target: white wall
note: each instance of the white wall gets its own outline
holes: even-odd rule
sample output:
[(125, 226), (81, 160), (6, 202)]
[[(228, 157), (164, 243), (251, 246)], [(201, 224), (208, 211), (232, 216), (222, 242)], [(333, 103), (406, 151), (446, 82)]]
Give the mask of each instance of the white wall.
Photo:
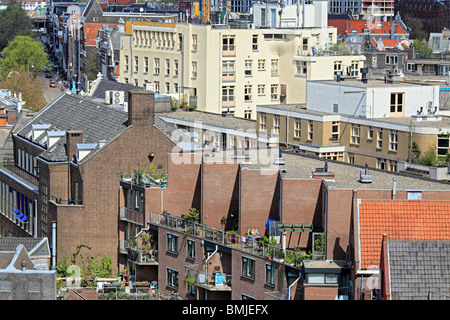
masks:
[(439, 111), (439, 86), (403, 86), (395, 84), (391, 86), (369, 87), (367, 88), (363, 87), (351, 86), (342, 82), (330, 82), (308, 81), (307, 86), (307, 109), (333, 113), (334, 104), (338, 104), (338, 113), (369, 118), (377, 118), (390, 117), (390, 94), (397, 92), (404, 92), (404, 116), (409, 116), (417, 114), (417, 110), (421, 107), (425, 108), (428, 102), (432, 100), (433, 110), (436, 105)]

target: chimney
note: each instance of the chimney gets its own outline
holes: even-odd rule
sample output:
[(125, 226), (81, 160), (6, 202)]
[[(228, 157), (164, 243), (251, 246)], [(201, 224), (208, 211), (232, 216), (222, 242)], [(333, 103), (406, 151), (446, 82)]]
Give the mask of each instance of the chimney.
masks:
[(7, 111), (6, 109), (7, 117), (7, 122), (9, 125), (13, 125), (16, 121), (17, 115), (17, 110), (15, 109), (8, 109)]
[(66, 133), (66, 152), (68, 157), (68, 161), (72, 161), (73, 159), (77, 154), (77, 144), (81, 144), (82, 143), (83, 135), (81, 131), (69, 131), (67, 132)]
[(365, 169), (360, 170), (360, 177), (359, 181), (362, 183), (372, 183), (372, 175), (369, 174), (368, 169), (368, 163), (365, 164)]
[(138, 126), (151, 126), (154, 124), (155, 104), (154, 92), (150, 91), (129, 91), (128, 96), (128, 121), (129, 125)]

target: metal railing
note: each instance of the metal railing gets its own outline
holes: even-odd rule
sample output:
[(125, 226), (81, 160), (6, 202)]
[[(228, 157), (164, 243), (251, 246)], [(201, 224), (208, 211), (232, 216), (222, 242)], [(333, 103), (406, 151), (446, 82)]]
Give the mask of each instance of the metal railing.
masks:
[(101, 300), (182, 300), (181, 297), (176, 295), (167, 293), (159, 290), (146, 287), (134, 287), (129, 289), (128, 293), (124, 289), (118, 288), (109, 288), (108, 292), (98, 293), (98, 299)]
[(156, 212), (150, 210), (149, 221), (150, 224), (156, 225), (168, 228), (182, 233), (186, 236), (193, 236), (235, 249), (257, 256), (271, 258), (277, 261), (289, 264), (295, 267), (299, 267), (301, 263), (305, 258), (304, 254), (290, 250), (284, 249), (278, 246), (262, 242), (261, 239), (256, 239), (247, 237), (243, 237), (239, 235), (212, 227), (193, 222), (187, 221), (182, 218)]
[(158, 250), (142, 250), (138, 249), (128, 248), (129, 250), (129, 260), (139, 264), (157, 264), (158, 262)]
[(144, 213), (139, 212), (122, 206), (120, 206), (119, 211), (119, 216), (120, 220), (125, 221), (131, 222), (142, 226), (144, 225), (145, 218)]
[(14, 159), (9, 158), (5, 158), (4, 160), (3, 158), (2, 166), (13, 173), (13, 174), (17, 175), (22, 178), (28, 182), (32, 183), (33, 185), (37, 186), (39, 185), (39, 181), (38, 177), (24, 170), (15, 164)]
[(231, 275), (221, 274), (223, 273), (209, 274), (201, 270), (201, 266), (197, 265), (192, 265), (190, 266), (185, 266), (185, 276), (186, 274), (185, 282), (210, 290), (221, 291), (231, 291)]

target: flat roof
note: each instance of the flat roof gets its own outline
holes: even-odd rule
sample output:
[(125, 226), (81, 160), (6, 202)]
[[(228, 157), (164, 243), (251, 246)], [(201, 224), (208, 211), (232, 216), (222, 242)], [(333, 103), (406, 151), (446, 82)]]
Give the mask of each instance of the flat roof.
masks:
[(249, 130), (256, 130), (256, 121), (252, 120), (234, 117), (226, 117), (219, 114), (210, 113), (201, 111), (184, 111), (181, 110), (173, 112), (158, 113), (158, 115), (168, 118), (193, 122), (199, 122), (210, 125), (224, 128), (228, 128), (246, 131)]
[[(450, 183), (426, 178), (416, 177), (406, 174), (388, 171), (372, 168), (368, 168), (369, 173), (372, 177), (372, 183), (364, 183), (360, 182), (360, 172), (365, 167), (338, 161), (328, 160), (328, 172), (335, 174), (325, 181), (329, 187), (334, 189), (365, 190), (392, 190), (393, 186), (393, 178), (396, 177), (396, 190), (450, 191)], [(317, 168), (324, 168), (325, 160), (317, 157), (302, 154), (298, 154), (292, 151), (283, 151), (282, 156), (285, 160), (285, 164), (281, 165), (275, 165), (273, 161), (266, 161), (269, 159), (264, 159), (258, 163), (255, 159), (240, 157), (242, 164), (242, 168), (246, 167), (246, 170), (278, 170), (283, 169), (282, 174), (283, 179), (289, 179), (312, 180)], [(236, 160), (231, 159), (232, 152), (224, 156), (224, 152), (217, 152), (212, 156), (204, 157), (204, 162), (222, 163), (227, 162), (231, 163)], [(278, 155), (278, 148), (273, 148), (271, 155)], [(254, 155), (264, 155), (264, 151), (255, 151)]]
[[(339, 82), (335, 80), (311, 80), (308, 82), (313, 82), (339, 85), (344, 86), (352, 86), (365, 88), (386, 87), (393, 87), (416, 86), (428, 86), (432, 84), (417, 83), (413, 83), (408, 81), (385, 82), (384, 79), (368, 79), (367, 83), (363, 83), (361, 80), (351, 79), (346, 79)], [(439, 84), (434, 84), (437, 85)]]

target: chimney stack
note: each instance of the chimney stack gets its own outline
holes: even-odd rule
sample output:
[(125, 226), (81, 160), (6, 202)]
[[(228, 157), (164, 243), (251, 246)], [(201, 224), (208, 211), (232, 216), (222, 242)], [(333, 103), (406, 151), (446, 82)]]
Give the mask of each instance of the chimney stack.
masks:
[(70, 131), (66, 132), (66, 152), (68, 157), (68, 161), (72, 161), (73, 159), (77, 154), (77, 149), (76, 145), (82, 143), (83, 137), (83, 135), (81, 131)]
[(151, 126), (154, 124), (155, 106), (155, 101), (154, 92), (148, 91), (129, 91), (128, 96), (128, 124), (135, 126)]

